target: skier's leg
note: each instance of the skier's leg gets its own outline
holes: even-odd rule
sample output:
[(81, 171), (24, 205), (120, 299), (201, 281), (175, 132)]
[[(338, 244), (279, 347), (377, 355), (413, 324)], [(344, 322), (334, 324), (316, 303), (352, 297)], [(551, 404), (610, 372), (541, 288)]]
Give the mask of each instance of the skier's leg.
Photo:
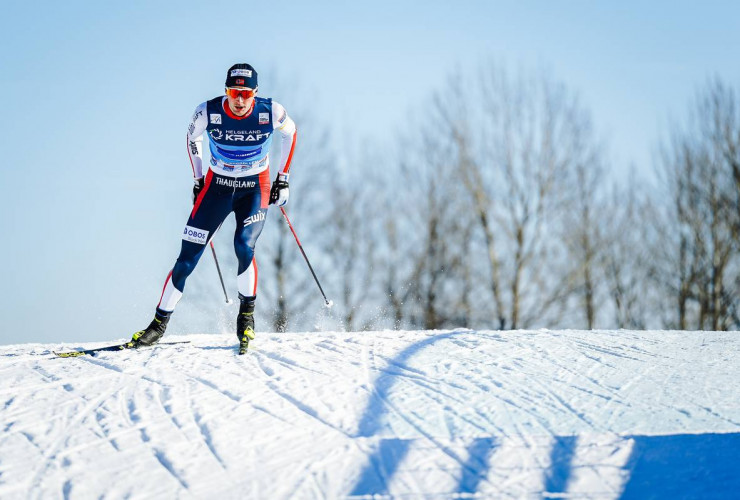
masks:
[[(240, 297), (255, 297), (257, 292), (258, 272), (256, 257), (253, 256), (251, 264), (242, 272), (238, 274), (237, 279), (238, 290)], [(252, 250), (252, 254), (254, 255), (254, 250)]]
[(232, 191), (228, 189), (222, 189), (214, 188), (212, 181), (213, 173), (209, 171), (203, 188), (193, 207), (191, 214), (183, 231), (181, 250), (173, 268), (167, 278), (157, 310), (171, 313), (182, 296), (186, 280), (195, 268), (207, 245), (218, 228), (230, 212)]
[(181, 251), (175, 265), (168, 275), (156, 310), (154, 319), (146, 329), (135, 333), (132, 338), (132, 342), (141, 345), (151, 345), (157, 342), (164, 335), (170, 316), (182, 295), (185, 281), (192, 272), (208, 242), (231, 210), (231, 192), (212, 188), (211, 183), (213, 175), (209, 170), (204, 186), (194, 206), (183, 233)]
[(256, 262), (254, 258), (255, 246), (264, 226), (268, 206), (270, 183), (268, 170), (259, 175), (255, 187), (241, 194), (235, 198), (234, 210), (236, 218), (236, 227), (234, 239), (234, 245), (238, 263), (238, 274), (237, 279), (239, 295), (246, 297), (256, 297), (257, 273)]
[(235, 251), (238, 259), (238, 273), (237, 280), (240, 302), (240, 309), (237, 321), (237, 336), (240, 342), (240, 352), (244, 352), (250, 339), (254, 339), (254, 311), (257, 287), (257, 266), (254, 251), (257, 240), (264, 226), (269, 198), (269, 171), (260, 175), (255, 187), (248, 192), (241, 193), (235, 200), (234, 210), (237, 222), (234, 240)]

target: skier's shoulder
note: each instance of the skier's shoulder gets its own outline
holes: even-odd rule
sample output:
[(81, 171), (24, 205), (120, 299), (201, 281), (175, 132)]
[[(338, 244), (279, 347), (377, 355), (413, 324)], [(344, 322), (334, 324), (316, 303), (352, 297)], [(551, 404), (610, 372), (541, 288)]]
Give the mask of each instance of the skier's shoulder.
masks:
[(196, 123), (200, 119), (204, 117), (207, 112), (208, 108), (209, 101), (205, 101), (197, 105), (193, 113), (192, 123)]
[(274, 102), (272, 98), (255, 96), (255, 108), (259, 107), (263, 109), (271, 110)]
[(216, 107), (222, 107), (222, 104), (225, 98), (225, 96), (224, 95), (220, 95), (208, 100), (200, 105), (211, 109), (215, 106)]

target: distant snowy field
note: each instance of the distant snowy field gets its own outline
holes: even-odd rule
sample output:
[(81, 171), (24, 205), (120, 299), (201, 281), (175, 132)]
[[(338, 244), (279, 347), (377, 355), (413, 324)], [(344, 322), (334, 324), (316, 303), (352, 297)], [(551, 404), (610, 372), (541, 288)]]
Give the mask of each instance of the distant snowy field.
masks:
[(740, 498), (740, 334), (711, 332), (561, 331), (458, 331), (260, 334), (248, 356), (235, 356), (235, 337), (223, 335), (166, 336), (163, 341), (188, 340), (192, 343), (69, 359), (52, 358), (51, 350), (97, 347), (104, 344), (0, 345), (0, 498), (214, 498), (652, 498)]

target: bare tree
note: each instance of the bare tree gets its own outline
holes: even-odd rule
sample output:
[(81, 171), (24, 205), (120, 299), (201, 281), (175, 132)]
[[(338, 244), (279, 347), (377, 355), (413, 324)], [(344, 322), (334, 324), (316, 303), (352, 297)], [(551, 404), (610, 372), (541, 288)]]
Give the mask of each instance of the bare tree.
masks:
[(563, 289), (572, 294), (576, 302), (576, 311), (580, 311), (586, 327), (590, 329), (595, 328), (598, 314), (601, 305), (600, 294), (604, 277), (603, 266), (608, 244), (603, 229), (613, 216), (609, 206), (605, 203), (604, 189), (608, 181), (600, 147), (594, 140), (589, 116), (585, 112), (574, 107), (569, 113), (571, 125), (571, 137), (573, 148), (579, 152), (573, 155), (567, 165), (569, 186), (565, 186), (564, 198), (565, 202), (561, 222), (561, 231), (568, 258), (567, 269), (569, 269)]
[(564, 213), (564, 239), (571, 259), (569, 287), (577, 299), (588, 329), (595, 328), (597, 309), (597, 293), (601, 279), (600, 266), (604, 249), (604, 241), (601, 226), (610, 215), (603, 210), (603, 205), (598, 198), (605, 170), (594, 158), (588, 163), (578, 163), (574, 165), (575, 180), (570, 191), (572, 195), (568, 208)]
[(735, 179), (740, 139), (740, 123), (734, 92), (718, 81), (713, 81), (699, 92), (687, 126), (673, 130), (670, 142), (663, 149), (663, 171), (672, 206), (664, 218), (664, 242), (671, 242), (665, 255), (667, 265), (661, 278), (676, 305), (676, 325), (682, 329), (694, 328), (699, 329), (725, 330), (737, 325), (738, 277), (738, 251), (740, 247), (737, 234), (739, 220), (737, 183)]
[[(471, 143), (471, 132), (469, 123), (463, 119), (450, 122), (452, 139), (457, 150), (457, 162), (464, 186), (471, 198), (472, 204), (471, 210), (484, 236), (487, 257), (490, 269), (490, 276), (489, 285), (495, 307), (498, 328), (503, 330), (506, 326), (505, 310), (501, 288), (502, 274), (501, 269), (502, 265), (497, 248), (497, 239), (493, 221), (489, 214), (489, 209), (492, 203), (489, 192), (486, 188), (481, 170), (480, 162), (475, 161)], [(464, 112), (466, 108), (464, 98), (457, 101), (458, 109)], [(440, 107), (441, 114), (445, 115), (445, 109)], [(449, 115), (443, 118), (450, 120)]]
[(326, 202), (330, 209), (322, 220), (326, 235), (323, 246), (323, 253), (331, 262), (330, 286), (337, 298), (338, 313), (344, 328), (350, 331), (357, 329), (361, 321), (365, 322), (362, 328), (368, 328), (374, 324), (371, 311), (373, 307), (373, 295), (380, 286), (375, 274), (377, 248), (380, 243), (376, 238), (376, 218), (382, 214), (382, 204), (378, 204), (377, 196), (382, 188), (373, 182), (373, 176), (367, 174), (378, 163), (366, 153), (364, 157), (353, 161), (353, 168), (348, 172), (335, 172), (329, 182), (331, 196)]
[(397, 313), (402, 311), (403, 322), (409, 326), (430, 329), (457, 326), (470, 322), (469, 313), (460, 313), (465, 309), (472, 309), (469, 295), (466, 299), (464, 263), (468, 257), (461, 254), (462, 240), (465, 236), (466, 201), (462, 197), (450, 141), (440, 136), (438, 124), (428, 116), (422, 116), (418, 122), (408, 124), (408, 135), (402, 137), (403, 147), (397, 173), (390, 174), (399, 182), (389, 191), (395, 199), (393, 215), (395, 219), (387, 224), (399, 236), (392, 244), (397, 253), (393, 258), (401, 260), (402, 264), (394, 263), (393, 272), (399, 281), (386, 287), (394, 292), (390, 303)]
[(656, 273), (655, 260), (656, 251), (660, 244), (656, 242), (656, 212), (640, 182), (633, 172), (625, 182), (613, 185), (610, 197), (601, 207), (599, 221), (602, 251), (598, 263), (603, 277), (608, 300), (611, 305), (608, 309), (613, 318), (612, 324), (618, 328), (633, 329), (642, 329), (661, 325), (661, 312), (660, 303), (653, 285)]
[[(512, 77), (500, 66), (489, 64), (484, 67), (477, 84), (450, 101), (438, 104), (437, 110), (453, 141), (456, 164), (484, 241), (490, 276), (488, 282), (498, 328), (517, 328), (560, 321), (566, 310), (569, 297), (576, 292), (572, 277), (564, 269), (567, 260), (554, 228), (559, 226), (568, 210), (573, 210), (573, 197), (567, 194), (580, 182), (584, 186), (579, 194), (588, 195), (586, 182), (599, 177), (589, 169), (598, 170), (597, 153), (592, 137), (590, 119), (575, 97), (563, 86), (542, 75)], [(585, 309), (594, 309), (593, 249), (592, 232), (583, 232), (579, 244), (589, 247), (579, 260), (583, 285)], [(595, 226), (589, 205), (582, 205), (580, 215), (586, 219), (589, 231)], [(591, 260), (583, 268), (586, 257)], [(593, 311), (585, 315), (593, 319)]]
[(387, 245), (385, 263), (385, 271), (383, 274), (383, 289), (385, 293), (386, 300), (382, 301), (385, 308), (391, 315), (393, 322), (393, 328), (400, 329), (403, 323), (404, 318), (403, 305), (404, 287), (400, 279), (399, 261), (402, 254), (400, 251), (401, 246), (398, 225), (395, 217), (386, 212), (383, 222)]
[[(450, 80), (444, 93), (435, 94), (415, 120), (408, 120), (398, 144), (399, 155), (364, 152), (349, 170), (341, 171), (329, 149), (319, 147), (296, 158), (302, 169), (311, 169), (311, 180), (294, 188), (302, 194), (290, 207), (303, 231), (322, 235), (311, 243), (317, 255), (316, 265), (338, 302), (337, 312), (346, 328), (413, 327), (432, 329), (459, 326), (510, 328), (583, 325), (591, 329), (610, 317), (618, 327), (641, 328), (654, 325), (660, 316), (669, 327), (726, 329), (738, 325), (740, 194), (738, 179), (740, 128), (734, 93), (719, 83), (711, 84), (698, 100), (689, 127), (675, 130), (662, 156), (668, 197), (651, 201), (633, 179), (607, 198), (605, 164), (599, 143), (595, 141), (589, 114), (572, 92), (542, 74), (512, 76), (500, 66), (488, 64), (475, 79)], [(267, 287), (274, 304), (276, 329), (305, 322), (313, 287), (303, 266), (282, 223), (279, 231), (269, 238), (273, 287)], [(319, 127), (309, 127), (310, 144), (323, 144)], [(674, 304), (667, 309), (665, 296)]]

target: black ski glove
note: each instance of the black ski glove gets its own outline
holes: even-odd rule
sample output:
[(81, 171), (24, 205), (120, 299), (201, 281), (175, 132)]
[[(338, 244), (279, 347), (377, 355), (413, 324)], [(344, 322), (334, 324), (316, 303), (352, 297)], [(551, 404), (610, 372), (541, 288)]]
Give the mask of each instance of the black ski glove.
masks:
[(203, 177), (198, 179), (194, 179), (193, 196), (193, 204), (195, 204), (195, 202), (204, 185), (204, 181)]
[(289, 192), (288, 175), (284, 174), (279, 174), (275, 181), (273, 183), (271, 188), (269, 204), (274, 204), (277, 206), (283, 206), (288, 202), (289, 196)]

